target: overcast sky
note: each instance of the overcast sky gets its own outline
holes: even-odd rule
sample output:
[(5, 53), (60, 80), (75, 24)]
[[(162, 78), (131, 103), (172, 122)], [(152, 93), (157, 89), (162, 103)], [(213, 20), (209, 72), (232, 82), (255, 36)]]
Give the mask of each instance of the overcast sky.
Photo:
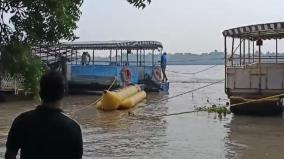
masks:
[[(143, 10), (138, 10), (127, 3), (126, 0), (84, 0), (82, 8), (82, 15), (78, 25), (79, 27), (76, 32), (80, 38), (79, 41), (126, 40), (153, 40), (162, 42), (167, 52), (190, 52), (194, 53), (207, 52), (214, 50), (214, 49), (223, 50), (223, 43), (222, 31), (228, 28), (252, 24), (284, 21), (284, 4), (283, 0), (152, 0), (152, 4)], [(272, 49), (274, 45), (270, 43), (263, 49)], [(279, 49), (284, 52), (284, 46)], [(280, 43), (284, 45), (284, 40)]]

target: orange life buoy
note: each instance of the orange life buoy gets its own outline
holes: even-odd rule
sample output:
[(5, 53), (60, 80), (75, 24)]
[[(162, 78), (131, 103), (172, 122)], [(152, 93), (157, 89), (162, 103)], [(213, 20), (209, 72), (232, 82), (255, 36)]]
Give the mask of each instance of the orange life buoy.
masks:
[(125, 67), (123, 67), (121, 71), (121, 76), (122, 80), (126, 85), (130, 83), (129, 82), (131, 81), (131, 72), (129, 68)]
[(157, 66), (153, 68), (153, 76), (156, 81), (162, 81), (162, 79), (161, 68)]

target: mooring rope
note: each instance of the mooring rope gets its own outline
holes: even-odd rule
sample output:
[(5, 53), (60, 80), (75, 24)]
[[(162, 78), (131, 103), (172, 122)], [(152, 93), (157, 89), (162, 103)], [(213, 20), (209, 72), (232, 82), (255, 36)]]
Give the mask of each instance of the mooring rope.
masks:
[(275, 95), (262, 98), (258, 99), (253, 99), (245, 102), (239, 103), (234, 104), (230, 105), (231, 107), (235, 106), (244, 105), (242, 104), (247, 104), (260, 101), (270, 99), (279, 97), (283, 97), (284, 95), (284, 94), (277, 94), (279, 95)]
[(225, 80), (219, 80), (221, 81), (213, 82), (211, 83), (197, 88), (184, 92), (170, 97), (163, 99), (160, 101), (159, 102), (175, 98), (181, 96), (185, 95), (186, 94), (191, 93), (204, 88), (217, 84), (221, 83)]
[[(94, 102), (92, 102), (92, 103), (85, 106), (74, 111), (70, 112), (70, 114), (75, 114), (75, 113), (86, 109), (90, 107), (92, 107), (98, 103), (102, 98), (101, 96), (99, 99), (98, 99)], [(116, 80), (115, 78), (107, 90), (111, 90), (114, 85), (116, 81)]]
[[(146, 116), (131, 114), (134, 116), (152, 118), (157, 118), (164, 117), (175, 116), (179, 115), (188, 114), (199, 112), (205, 111), (203, 110), (190, 110), (192, 111), (188, 111), (173, 113), (167, 114), (163, 114), (151, 116)], [(238, 103), (230, 105), (227, 105), (224, 107), (228, 107), (231, 106), (229, 107), (237, 106), (245, 104), (247, 104), (259, 101), (275, 98), (279, 97), (283, 97), (284, 95), (284, 94), (277, 94), (279, 95), (275, 95), (262, 98), (253, 100), (250, 100), (246, 102)]]
[[(191, 93), (200, 89), (202, 89), (218, 83), (224, 82), (224, 80), (220, 80), (222, 81), (213, 82), (207, 85), (191, 90), (174, 96), (170, 97), (157, 101), (154, 102), (160, 102), (174, 98), (190, 93)], [(74, 111), (71, 111), (70, 114), (75, 114), (75, 113), (86, 109), (90, 107), (91, 107), (99, 102), (102, 98), (101, 96), (100, 98), (90, 104), (88, 104), (88, 105)], [(182, 73), (174, 71), (167, 71), (170, 72), (182, 74), (192, 74), (194, 75), (199, 73), (204, 72), (213, 68), (219, 65), (212, 65), (214, 66), (210, 66), (210, 67), (197, 72), (191, 73)], [(112, 88), (116, 81), (116, 79), (114, 79), (112, 83), (107, 90), (110, 90)], [(147, 104), (149, 105), (145, 105), (148, 106), (152, 104)]]
[[(201, 89), (206, 88), (210, 86), (224, 82), (224, 80), (221, 80), (219, 81), (205, 85), (188, 91), (175, 95), (170, 97), (155, 101), (155, 103), (161, 102), (172, 99), (188, 94), (199, 90)], [(174, 115), (185, 114), (189, 113), (198, 112), (195, 110), (191, 110), (193, 111), (182, 112), (170, 114), (162, 114), (154, 116), (150, 116), (155, 118), (155, 117), (170, 116)], [(143, 115), (136, 115), (135, 112), (129, 112), (130, 115), (135, 116), (140, 116), (140, 117)], [(144, 107), (148, 106), (153, 105), (153, 103), (149, 103), (149, 104), (144, 105)], [(149, 116), (142, 116), (145, 117), (149, 117)]]
[(201, 73), (209, 70), (215, 67), (220, 66), (218, 65), (214, 65), (212, 66), (211, 66), (202, 70), (196, 72), (188, 73), (175, 71), (169, 70), (165, 70), (168, 72), (170, 72), (178, 74), (193, 75)]

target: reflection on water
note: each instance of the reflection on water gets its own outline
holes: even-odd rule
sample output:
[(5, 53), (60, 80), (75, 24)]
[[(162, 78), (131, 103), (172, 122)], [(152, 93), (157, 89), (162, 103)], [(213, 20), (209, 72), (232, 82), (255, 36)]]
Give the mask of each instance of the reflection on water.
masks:
[(230, 128), (230, 132), (228, 136), (228, 148), (234, 151), (234, 155), (238, 158), (249, 159), (251, 158), (264, 159), (270, 158), (275, 159), (280, 159), (284, 158), (283, 149), (284, 151), (284, 143), (283, 145), (284, 137), (284, 121), (283, 117), (258, 117), (238, 116), (234, 116), (228, 126)]
[[(84, 158), (151, 158), (155, 159), (164, 158), (194, 158), (198, 159), (227, 158), (278, 158), (282, 156), (281, 151), (284, 147), (281, 144), (284, 138), (284, 130), (282, 118), (255, 118), (239, 116), (237, 118), (230, 115), (220, 120), (213, 114), (209, 114), (205, 112), (195, 113), (176, 116), (157, 118), (129, 116), (129, 110), (122, 111), (102, 112), (93, 107), (85, 107), (99, 98), (96, 96), (69, 96), (64, 99), (63, 103), (65, 112), (78, 121), (82, 127), (84, 139)], [(212, 104), (221, 105), (227, 102), (223, 84), (217, 84), (190, 94), (161, 102), (159, 100), (203, 86), (210, 82), (218, 81), (224, 78), (224, 70), (223, 66), (219, 66), (209, 71), (194, 75), (181, 75), (173, 73), (167, 73), (171, 82), (169, 95), (154, 93), (149, 93), (147, 99), (130, 111), (140, 115), (155, 115), (193, 110), (195, 106), (203, 106)], [(33, 109), (39, 103), (32, 101), (16, 102), (0, 104), (0, 158), (2, 158), (5, 150), (5, 142), (8, 130), (13, 119), (17, 115), (22, 112)], [(196, 72), (211, 66), (169, 66), (169, 69), (182, 72)]]

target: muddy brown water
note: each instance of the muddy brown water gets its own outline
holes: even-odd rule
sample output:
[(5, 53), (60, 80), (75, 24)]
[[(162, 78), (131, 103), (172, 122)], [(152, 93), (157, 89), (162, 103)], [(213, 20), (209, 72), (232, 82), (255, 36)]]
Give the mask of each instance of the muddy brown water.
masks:
[[(145, 101), (130, 111), (142, 116), (137, 117), (129, 116), (129, 110), (121, 111), (104, 112), (96, 110), (94, 107), (85, 107), (96, 100), (99, 96), (69, 96), (64, 99), (63, 104), (63, 108), (67, 114), (79, 122), (83, 130), (84, 146), (84, 158), (151, 158), (155, 159), (162, 158), (194, 158), (198, 159), (241, 158), (245, 159), (256, 158), (284, 158), (283, 152), (284, 148), (284, 121), (282, 117), (254, 117), (229, 115), (224, 118), (220, 119), (214, 114), (210, 114), (203, 112), (166, 117), (154, 118), (148, 116), (155, 115), (193, 110), (195, 106), (203, 106), (213, 104), (222, 105), (227, 101), (224, 92), (224, 87), (222, 83), (176, 98), (160, 102), (159, 100), (190, 90), (221, 79), (224, 77), (224, 69), (221, 65), (208, 71), (195, 75), (184, 75), (172, 73), (168, 73), (171, 82), (170, 93), (166, 94), (150, 93)], [(13, 102), (5, 103), (0, 104), (0, 158), (4, 157), (6, 137), (12, 121), (16, 116), (22, 112), (33, 109), (39, 104), (35, 101), (17, 101)], [(184, 72), (193, 72), (204, 69), (211, 66), (169, 66), (169, 70)]]

